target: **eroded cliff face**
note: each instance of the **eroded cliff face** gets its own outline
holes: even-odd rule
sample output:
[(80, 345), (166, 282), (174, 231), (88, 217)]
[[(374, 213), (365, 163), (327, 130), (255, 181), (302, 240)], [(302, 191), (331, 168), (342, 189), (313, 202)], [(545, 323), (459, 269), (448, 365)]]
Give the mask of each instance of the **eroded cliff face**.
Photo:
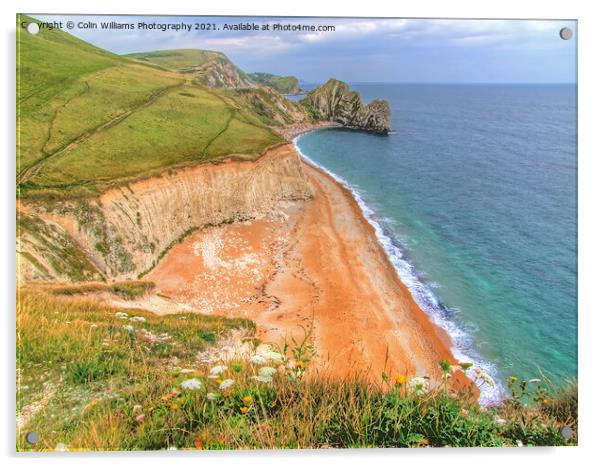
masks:
[(208, 226), (244, 220), (277, 213), (279, 204), (284, 201), (305, 200), (313, 195), (305, 176), (299, 156), (292, 145), (286, 144), (269, 150), (256, 161), (229, 161), (213, 164), (205, 164), (133, 183), (124, 187), (108, 191), (98, 198), (78, 201), (66, 201), (50, 206), (21, 205), (19, 211), (21, 222), (18, 234), (19, 276), (25, 280), (67, 280), (76, 281), (103, 278), (116, 279), (135, 278), (151, 269), (172, 245), (194, 230)]
[(334, 121), (350, 128), (355, 128), (387, 135), (390, 131), (391, 112), (387, 101), (381, 100), (375, 100), (367, 105), (363, 104), (358, 93), (350, 90), (348, 84), (331, 78), (326, 84), (310, 92), (300, 103), (305, 107), (312, 118), (321, 121)]

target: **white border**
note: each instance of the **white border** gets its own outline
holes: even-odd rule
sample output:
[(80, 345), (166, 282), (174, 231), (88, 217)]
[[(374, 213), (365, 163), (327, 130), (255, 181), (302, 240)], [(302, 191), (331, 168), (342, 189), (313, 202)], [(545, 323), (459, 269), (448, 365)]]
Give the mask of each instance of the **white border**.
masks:
[(3, 381), (0, 385), (2, 393), (1, 430), (2, 452), (9, 462), (29, 463), (37, 456), (15, 454), (14, 371), (15, 367), (14, 276), (15, 192), (14, 188), (15, 114), (15, 13), (20, 12), (56, 13), (245, 15), (320, 16), (356, 16), (502, 18), (544, 18), (575, 19), (579, 21), (579, 314), (580, 446), (575, 448), (515, 449), (443, 449), (427, 451), (390, 450), (368, 451), (206, 452), (195, 454), (117, 453), (43, 457), (51, 464), (87, 462), (93, 464), (119, 459), (154, 464), (169, 462), (194, 462), (225, 465), (276, 464), (304, 465), (309, 461), (325, 461), (344, 464), (364, 464), (372, 458), (381, 463), (461, 464), (500, 465), (533, 463), (566, 464), (570, 461), (588, 464), (597, 452), (598, 435), (602, 434), (600, 400), (602, 390), (600, 339), (597, 334), (602, 318), (596, 286), (598, 282), (602, 233), (599, 201), (602, 197), (600, 185), (602, 151), (595, 131), (600, 132), (600, 87), (602, 82), (599, 47), (602, 43), (600, 17), (595, 10), (595, 2), (543, 0), (500, 0), (496, 2), (471, 0), (436, 0), (405, 3), (382, 0), (371, 0), (367, 2), (304, 0), (297, 2), (278, 0), (230, 0), (226, 3), (183, 0), (98, 2), (59, 0), (5, 0), (0, 3), (4, 65), (1, 75), (4, 107), (0, 113), (4, 150), (2, 156), (2, 199), (0, 203), (2, 226), (1, 273), (3, 326), (2, 353)]

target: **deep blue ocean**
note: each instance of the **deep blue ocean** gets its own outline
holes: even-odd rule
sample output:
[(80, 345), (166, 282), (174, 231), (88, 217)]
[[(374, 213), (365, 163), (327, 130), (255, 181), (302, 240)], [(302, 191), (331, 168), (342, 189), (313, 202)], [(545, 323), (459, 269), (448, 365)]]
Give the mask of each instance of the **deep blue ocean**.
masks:
[(428, 315), (452, 335), (456, 357), (474, 361), (498, 380), (497, 390), (485, 390), (484, 399), (500, 398), (508, 375), (529, 378), (544, 375), (557, 382), (577, 376), (577, 192), (576, 85), (456, 85), (360, 84), (352, 86), (366, 102), (378, 97), (390, 101), (393, 132), (388, 137), (340, 129), (322, 130), (300, 136), (295, 142), (303, 154), (344, 181), (356, 194), (403, 280)]

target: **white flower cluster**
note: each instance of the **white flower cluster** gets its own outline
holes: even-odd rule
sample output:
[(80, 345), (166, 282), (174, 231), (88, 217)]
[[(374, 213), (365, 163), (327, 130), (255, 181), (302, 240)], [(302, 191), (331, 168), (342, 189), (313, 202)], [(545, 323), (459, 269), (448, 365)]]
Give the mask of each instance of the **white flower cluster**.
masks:
[(195, 378), (191, 378), (191, 379), (184, 380), (184, 381), (180, 383), (180, 388), (183, 390), (198, 390), (202, 387), (202, 383), (199, 379)]

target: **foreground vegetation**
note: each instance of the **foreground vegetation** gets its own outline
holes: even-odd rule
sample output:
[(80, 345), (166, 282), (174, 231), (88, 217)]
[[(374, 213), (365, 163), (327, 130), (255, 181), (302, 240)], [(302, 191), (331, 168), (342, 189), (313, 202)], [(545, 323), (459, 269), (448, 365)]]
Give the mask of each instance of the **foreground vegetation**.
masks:
[[(107, 450), (367, 447), (515, 446), (576, 444), (576, 434), (565, 438), (560, 431), (565, 426), (577, 432), (577, 403), (576, 384), (552, 395), (540, 381), (509, 380), (513, 396), (500, 407), (482, 410), (469, 393), (460, 394), (447, 391), (445, 386), (423, 378), (383, 377), (382, 385), (366, 384), (360, 379), (344, 381), (327, 380), (308, 370), (314, 351), (308, 340), (293, 341), (279, 349), (255, 341), (253, 323), (245, 320), (190, 314), (159, 316), (139, 310), (124, 312), (78, 294), (97, 291), (83, 287), (58, 287), (52, 292), (30, 287), (20, 289), (18, 311), (18, 450)], [(134, 297), (150, 289), (149, 281), (117, 285), (116, 292), (130, 291)], [(29, 431), (38, 432), (40, 440), (32, 445), (24, 440)], [(442, 375), (461, 369), (442, 361)], [(109, 285), (101, 284), (103, 292), (110, 291)]]

